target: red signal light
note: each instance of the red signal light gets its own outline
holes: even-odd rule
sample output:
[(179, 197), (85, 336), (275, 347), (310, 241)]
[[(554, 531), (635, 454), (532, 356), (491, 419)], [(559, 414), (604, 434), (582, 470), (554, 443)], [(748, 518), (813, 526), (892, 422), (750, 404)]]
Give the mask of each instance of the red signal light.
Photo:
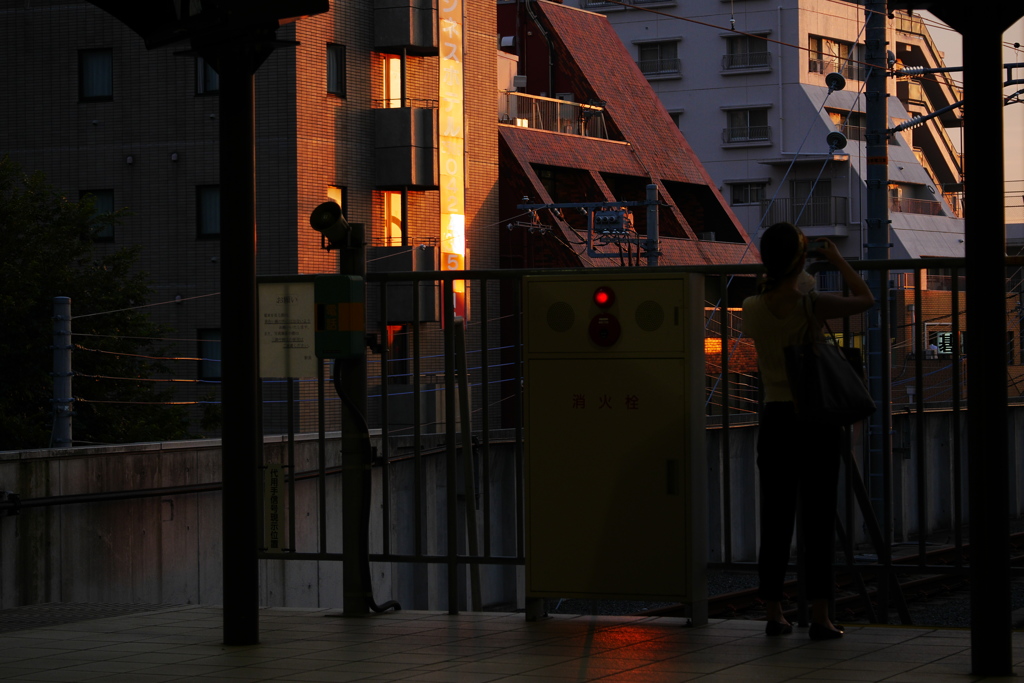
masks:
[(600, 308), (608, 308), (614, 303), (615, 297), (614, 293), (611, 288), (602, 286), (597, 289), (594, 293), (593, 298), (594, 303)]

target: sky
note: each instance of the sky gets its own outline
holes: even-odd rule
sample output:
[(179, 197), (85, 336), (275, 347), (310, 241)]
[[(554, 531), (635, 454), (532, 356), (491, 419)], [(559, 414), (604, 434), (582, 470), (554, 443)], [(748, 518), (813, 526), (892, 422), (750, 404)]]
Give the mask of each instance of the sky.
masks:
[[(1007, 220), (1013, 222), (1024, 222), (1024, 102), (1006, 106), (1004, 114), (1004, 166), (1006, 175), (1008, 198)], [(960, 34), (946, 27), (937, 19), (925, 12), (920, 13), (932, 19), (929, 23), (929, 30), (936, 45), (945, 52), (945, 62), (947, 66), (962, 66), (962, 42)], [(1024, 63), (1024, 18), (1009, 28), (1003, 35), (1003, 40), (1010, 45), (1004, 48), (1004, 63)], [(969, 107), (970, 97), (969, 84), (963, 84), (962, 74), (953, 74), (953, 80), (965, 87), (964, 94), (965, 106)], [(1024, 88), (1024, 84), (1007, 87), (1004, 93), (1008, 95)], [(1024, 67), (1013, 72), (1014, 79), (1024, 79)], [(950, 137), (955, 142), (960, 142), (960, 135), (951, 130)], [(970, 157), (966, 163), (966, 170), (970, 174)], [(1011, 47), (1015, 42), (1022, 46), (1018, 49)]]

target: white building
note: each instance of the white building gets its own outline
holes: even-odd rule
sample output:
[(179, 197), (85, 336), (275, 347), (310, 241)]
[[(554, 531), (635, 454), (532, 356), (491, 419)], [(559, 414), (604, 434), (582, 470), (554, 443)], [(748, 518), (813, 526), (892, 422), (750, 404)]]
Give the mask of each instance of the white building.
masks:
[[(632, 0), (629, 6), (603, 0), (569, 0), (606, 15), (752, 238), (766, 226), (783, 219), (799, 224), (807, 234), (833, 238), (847, 257), (862, 257), (867, 239), (865, 221), (867, 163), (864, 138), (866, 68), (863, 63), (865, 10), (859, 3), (835, 0)], [(893, 258), (963, 255), (961, 159), (945, 127), (959, 127), (959, 107), (912, 129), (890, 136), (889, 184)], [(889, 128), (917, 115), (932, 112), (963, 99), (951, 80), (943, 74), (888, 79)], [(899, 66), (944, 66), (923, 19), (899, 12), (888, 23), (888, 47)], [(830, 151), (827, 134), (839, 129), (849, 138), (845, 149)], [(832, 71), (845, 76), (845, 88), (831, 92), (825, 81)]]

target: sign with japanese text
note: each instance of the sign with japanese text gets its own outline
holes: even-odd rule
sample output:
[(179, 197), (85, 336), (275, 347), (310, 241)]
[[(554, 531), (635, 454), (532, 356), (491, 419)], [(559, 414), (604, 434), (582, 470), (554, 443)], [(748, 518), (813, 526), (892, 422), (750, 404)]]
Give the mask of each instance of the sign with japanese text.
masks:
[(316, 377), (317, 364), (314, 348), (314, 282), (265, 282), (258, 285), (259, 299), (259, 350), (260, 372), (261, 377), (300, 378)]
[(266, 467), (264, 471), (264, 541), (265, 551), (271, 553), (284, 552), (283, 538), (284, 539), (282, 508), (283, 482), (281, 466), (274, 464)]

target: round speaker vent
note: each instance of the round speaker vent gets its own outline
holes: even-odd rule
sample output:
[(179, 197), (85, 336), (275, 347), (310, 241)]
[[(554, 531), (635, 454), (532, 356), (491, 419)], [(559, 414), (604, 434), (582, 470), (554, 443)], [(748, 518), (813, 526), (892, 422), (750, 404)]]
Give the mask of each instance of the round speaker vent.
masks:
[(637, 307), (635, 315), (636, 322), (639, 328), (648, 332), (653, 332), (659, 329), (662, 325), (664, 321), (664, 310), (660, 303), (652, 300), (649, 300), (642, 303)]
[(574, 310), (571, 305), (563, 301), (552, 303), (547, 312), (547, 322), (550, 328), (556, 332), (566, 332), (573, 326), (575, 317)]

